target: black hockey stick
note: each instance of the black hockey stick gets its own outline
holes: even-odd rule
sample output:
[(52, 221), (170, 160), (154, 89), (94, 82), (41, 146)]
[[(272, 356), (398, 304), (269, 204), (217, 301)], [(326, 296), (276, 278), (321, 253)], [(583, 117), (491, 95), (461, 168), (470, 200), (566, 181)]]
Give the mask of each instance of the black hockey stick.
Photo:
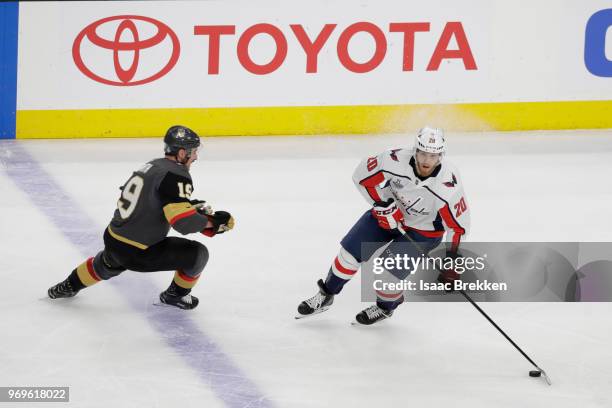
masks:
[[(529, 374), (532, 377), (538, 377), (543, 376), (549, 387), (552, 383), (546, 372), (535, 363), (494, 321), (467, 293), (463, 290), (457, 291), (462, 294), (496, 329), (532, 364), (537, 370), (530, 371)], [(403, 227), (400, 225), (398, 229), (406, 239), (422, 250), (421, 246), (407, 234)]]
[(530, 376), (535, 377), (543, 376), (548, 385), (552, 385), (552, 384), (546, 372), (541, 368), (519, 347), (493, 320), (464, 290), (457, 291), (462, 294), (488, 321), (519, 351), (538, 371), (530, 371), (529, 374)]
[[(538, 377), (543, 376), (546, 382), (550, 386), (552, 384), (546, 372), (541, 368), (517, 345), (488, 315), (464, 290), (458, 290), (484, 317), (508, 340), (537, 370), (530, 371), (529, 374), (532, 377)], [(408, 235), (402, 225), (398, 225), (397, 229), (405, 238), (416, 246), (420, 250), (425, 253), (420, 245)], [(388, 179), (381, 183), (381, 187), (384, 188), (388, 186), (391, 193), (397, 202), (401, 202)]]

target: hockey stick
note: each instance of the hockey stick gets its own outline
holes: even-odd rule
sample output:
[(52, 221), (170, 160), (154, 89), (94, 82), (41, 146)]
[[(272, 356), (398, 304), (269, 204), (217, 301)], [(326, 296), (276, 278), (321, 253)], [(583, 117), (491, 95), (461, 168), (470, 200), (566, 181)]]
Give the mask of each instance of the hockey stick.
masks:
[[(551, 387), (552, 383), (546, 372), (531, 359), (495, 322), (464, 290), (457, 291), (466, 298), (488, 321), (511, 343), (537, 370), (528, 372), (531, 377), (538, 377), (543, 376), (547, 384)], [(423, 250), (418, 243), (410, 237), (402, 226), (398, 224), (398, 229), (403, 236), (412, 243), (420, 250)]]
[(552, 385), (551, 381), (546, 372), (541, 368), (519, 347), (493, 320), (483, 309), (463, 290), (459, 290), (459, 292), (492, 324), (513, 346), (538, 370), (536, 371), (530, 371), (529, 375), (533, 377), (538, 377), (542, 375), (549, 386)]
[[(508, 336), (478, 304), (463, 290), (457, 291), (468, 300), (491, 324), (515, 347), (537, 370), (528, 372), (531, 377), (538, 377), (543, 376), (549, 387), (552, 383), (546, 372), (541, 368)], [(398, 224), (398, 230), (407, 240), (415, 245), (418, 249), (424, 253), (423, 248), (413, 239), (409, 236), (401, 224)], [(381, 188), (389, 187), (389, 190), (397, 202), (401, 202), (391, 184), (387, 179), (381, 183)]]

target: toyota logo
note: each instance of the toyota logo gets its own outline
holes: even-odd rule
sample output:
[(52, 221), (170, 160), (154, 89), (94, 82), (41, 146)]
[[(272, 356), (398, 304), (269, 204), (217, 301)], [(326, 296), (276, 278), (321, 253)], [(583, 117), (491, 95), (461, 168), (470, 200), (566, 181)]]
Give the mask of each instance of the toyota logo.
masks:
[[(121, 15), (101, 19), (85, 27), (77, 36), (74, 41), (72, 50), (73, 60), (80, 71), (92, 80), (108, 85), (119, 86), (132, 86), (145, 84), (156, 80), (167, 74), (174, 66), (178, 60), (180, 52), (180, 45), (177, 35), (165, 24), (159, 21), (148, 17), (132, 15)], [(159, 54), (168, 56), (161, 59)]]

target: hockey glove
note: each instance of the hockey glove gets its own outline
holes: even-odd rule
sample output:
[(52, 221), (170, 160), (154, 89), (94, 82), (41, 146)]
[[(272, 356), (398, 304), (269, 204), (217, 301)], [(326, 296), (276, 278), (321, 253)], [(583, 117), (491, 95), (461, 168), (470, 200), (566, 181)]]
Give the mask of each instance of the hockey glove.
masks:
[(229, 212), (223, 211), (216, 211), (215, 213), (207, 215), (208, 219), (214, 225), (210, 228), (206, 228), (202, 233), (207, 236), (211, 237), (217, 234), (221, 234), (234, 228), (235, 223), (234, 219)]
[(388, 201), (384, 202), (375, 202), (372, 211), (373, 216), (375, 217), (380, 227), (384, 229), (391, 230), (395, 229), (402, 225), (404, 220), (404, 216), (393, 199), (389, 199)]
[[(453, 267), (442, 270), (439, 274), (437, 278), (438, 282), (446, 284), (447, 288), (449, 285), (451, 289), (445, 290), (446, 293), (450, 293), (454, 292), (454, 282), (460, 280), (461, 276), (454, 269), (454, 265), (457, 259), (461, 257), (461, 255), (455, 252), (446, 252), (446, 258), (450, 258), (451, 258), (453, 262)], [(446, 259), (444, 263), (446, 264)]]
[(202, 215), (206, 215), (213, 214), (214, 212), (211, 206), (206, 201), (202, 200), (190, 200), (190, 202), (195, 209)]

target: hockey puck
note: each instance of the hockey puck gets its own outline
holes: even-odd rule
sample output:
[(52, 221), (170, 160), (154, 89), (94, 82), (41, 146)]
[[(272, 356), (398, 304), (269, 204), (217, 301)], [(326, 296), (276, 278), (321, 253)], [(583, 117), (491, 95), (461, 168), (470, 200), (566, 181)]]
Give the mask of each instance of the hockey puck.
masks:
[(541, 375), (541, 371), (537, 370), (533, 370), (529, 372), (529, 376), (532, 377), (540, 377)]

